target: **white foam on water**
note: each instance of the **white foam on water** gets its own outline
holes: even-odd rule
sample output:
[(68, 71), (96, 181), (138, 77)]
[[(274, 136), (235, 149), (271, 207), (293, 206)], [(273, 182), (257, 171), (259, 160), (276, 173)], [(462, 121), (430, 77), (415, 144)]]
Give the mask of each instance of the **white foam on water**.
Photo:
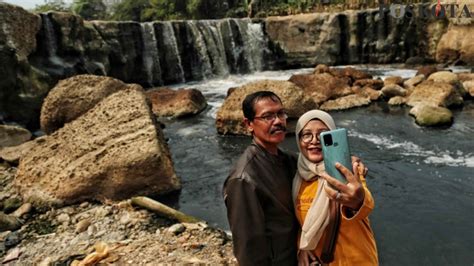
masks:
[(474, 156), (469, 157), (465, 157), (459, 156), (461, 157), (455, 158), (448, 154), (441, 154), (441, 156), (431, 156), (425, 159), (424, 162), (430, 164), (443, 164), (451, 166), (464, 166), (472, 168), (474, 168)]
[(202, 125), (196, 125), (188, 127), (179, 129), (176, 133), (178, 135), (182, 137), (187, 137), (193, 135), (203, 135), (206, 133), (207, 127), (208, 126)]
[(230, 75), (223, 78), (211, 79), (195, 82), (191, 82), (183, 84), (177, 84), (169, 86), (172, 89), (178, 89), (182, 88), (191, 89), (197, 89), (202, 92), (208, 102), (208, 104), (212, 109), (206, 114), (214, 119), (215, 119), (218, 110), (222, 104), (229, 88), (238, 87), (249, 83), (250, 82), (268, 79), (275, 80), (288, 80), (293, 74), (305, 74), (312, 73), (313, 69), (311, 68), (306, 68), (300, 69), (278, 71), (265, 71), (244, 75)]
[(465, 154), (461, 151), (437, 151), (426, 149), (410, 141), (400, 140), (393, 136), (380, 136), (373, 134), (368, 134), (357, 132), (352, 130), (347, 133), (351, 136), (366, 140), (376, 145), (380, 149), (394, 150), (404, 156), (412, 156), (424, 158), (423, 162), (429, 164), (456, 166), (462, 166), (474, 168), (474, 153)]
[(385, 72), (383, 73), (385, 74), (378, 76), (384, 80), (386, 78), (390, 76), (399, 76), (403, 78), (403, 79), (407, 78), (411, 78), (415, 76), (417, 72), (417, 70), (405, 69), (392, 69), (394, 70), (389, 70)]

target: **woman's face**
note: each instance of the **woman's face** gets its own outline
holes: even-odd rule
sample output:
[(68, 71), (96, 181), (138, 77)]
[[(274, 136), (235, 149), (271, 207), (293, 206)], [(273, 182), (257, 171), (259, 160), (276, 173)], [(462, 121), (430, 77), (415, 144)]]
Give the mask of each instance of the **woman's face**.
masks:
[(305, 127), (301, 131), (299, 137), (299, 144), (301, 153), (309, 160), (314, 163), (318, 163), (323, 160), (323, 156), (321, 146), (319, 139), (320, 132), (329, 131), (329, 129), (322, 121), (318, 120), (312, 120), (307, 123)]

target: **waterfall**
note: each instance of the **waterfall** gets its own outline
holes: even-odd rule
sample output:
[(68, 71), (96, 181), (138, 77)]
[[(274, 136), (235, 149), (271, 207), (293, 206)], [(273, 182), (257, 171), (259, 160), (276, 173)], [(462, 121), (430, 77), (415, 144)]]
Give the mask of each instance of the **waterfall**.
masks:
[(192, 40), (191, 40), (194, 47), (197, 53), (197, 60), (192, 61), (191, 69), (194, 78), (199, 79), (204, 78), (204, 79), (212, 77), (212, 68), (210, 60), (208, 53), (208, 49), (203, 37), (196, 24), (196, 21), (187, 21), (186, 25), (190, 31)]
[(177, 41), (173, 27), (170, 21), (166, 21), (162, 22), (156, 22), (154, 25), (158, 40), (159, 52), (161, 60), (163, 82), (166, 84), (179, 82), (178, 83), (185, 82), (185, 74), (183, 69), (182, 62), (178, 47)]
[(158, 50), (156, 37), (154, 28), (152, 23), (141, 23), (141, 30), (143, 42), (143, 50), (142, 57), (144, 70), (146, 74), (148, 86), (159, 85), (163, 85), (162, 79), (162, 75), (161, 71), (159, 54)]
[(40, 14), (42, 19), (44, 30), (47, 53), (48, 57), (56, 57), (58, 48), (57, 41), (54, 28), (52, 23), (48, 15), (49, 14), (42, 14), (44, 13)]
[(236, 20), (239, 32), (242, 39), (242, 45), (243, 61), (247, 64), (247, 68), (249, 72), (253, 72), (262, 70), (263, 52), (265, 48), (264, 44), (264, 39), (262, 27), (260, 24), (255, 24), (251, 23), (251, 20), (247, 18), (248, 19), (242, 19)]
[(230, 73), (229, 72), (227, 62), (225, 54), (225, 48), (223, 47), (223, 43), (222, 38), (217, 29), (218, 21), (203, 20), (205, 21), (198, 21), (197, 26), (201, 33), (207, 48), (209, 58), (211, 63), (212, 69), (212, 73), (217, 76), (224, 76)]
[(263, 70), (263, 58), (264, 52), (267, 48), (265, 38), (262, 27), (262, 24), (252, 23), (251, 24), (250, 19), (245, 19), (249, 21), (247, 30), (246, 35), (248, 36), (247, 41), (248, 39), (248, 46), (247, 48), (250, 55), (250, 61), (252, 61), (253, 68), (252, 71), (259, 71)]
[(220, 34), (221, 34), (225, 52), (230, 71), (230, 72), (235, 73), (239, 73), (239, 67), (238, 63), (241, 50), (237, 46), (235, 41), (235, 37), (233, 33), (231, 22), (234, 20), (229, 19), (225, 19), (221, 21), (219, 29)]

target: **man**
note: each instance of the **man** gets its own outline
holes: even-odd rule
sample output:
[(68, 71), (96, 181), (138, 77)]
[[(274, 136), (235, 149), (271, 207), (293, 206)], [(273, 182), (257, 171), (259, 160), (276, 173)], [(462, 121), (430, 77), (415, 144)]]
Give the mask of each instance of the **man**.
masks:
[(291, 192), (291, 185), (296, 169), (296, 158), (281, 151), (277, 146), (285, 139), (287, 115), (283, 108), (281, 100), (277, 95), (269, 91), (260, 91), (247, 96), (242, 103), (245, 123), (252, 134), (253, 140), (236, 163), (225, 183), (223, 191), (230, 227), (233, 234), (234, 253), (240, 265), (296, 265), (297, 222), (295, 218)]

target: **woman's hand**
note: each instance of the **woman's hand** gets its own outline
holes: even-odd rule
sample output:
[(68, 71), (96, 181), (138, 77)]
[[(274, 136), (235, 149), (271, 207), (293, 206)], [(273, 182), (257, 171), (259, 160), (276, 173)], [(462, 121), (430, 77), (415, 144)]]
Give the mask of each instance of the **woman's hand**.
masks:
[(348, 169), (339, 163), (336, 163), (336, 167), (345, 177), (348, 182), (347, 185), (341, 182), (325, 173), (321, 175), (332, 186), (325, 186), (325, 190), (330, 198), (355, 211), (359, 210), (363, 203), (365, 195), (365, 192), (363, 187), (359, 176), (367, 174), (367, 169), (362, 162), (353, 159), (352, 167), (353, 165), (353, 173)]
[(311, 251), (307, 250), (299, 250), (298, 253), (298, 266), (306, 266), (313, 265), (314, 262), (316, 262), (316, 258), (314, 254)]

